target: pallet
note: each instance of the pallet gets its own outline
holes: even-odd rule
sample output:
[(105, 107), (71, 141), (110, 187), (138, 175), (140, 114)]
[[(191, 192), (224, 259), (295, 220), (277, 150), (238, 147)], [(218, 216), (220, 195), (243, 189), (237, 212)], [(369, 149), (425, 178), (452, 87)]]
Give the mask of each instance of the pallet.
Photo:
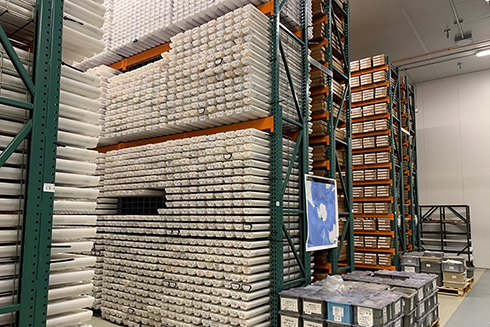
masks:
[(472, 277), (468, 279), (464, 288), (452, 288), (443, 286), (439, 286), (439, 294), (442, 295), (446, 295), (462, 297), (466, 295), (471, 289), (472, 286), (474, 282), (474, 277)]

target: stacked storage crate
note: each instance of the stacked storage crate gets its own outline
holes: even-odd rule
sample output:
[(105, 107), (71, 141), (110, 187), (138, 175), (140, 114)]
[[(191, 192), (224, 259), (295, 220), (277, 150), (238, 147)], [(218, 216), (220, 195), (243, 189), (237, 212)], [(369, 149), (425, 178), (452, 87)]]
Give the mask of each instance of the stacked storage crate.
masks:
[(399, 204), (403, 202), (401, 171), (401, 154), (398, 135), (400, 134), (399, 105), (399, 79), (397, 70), (391, 64), (388, 57), (384, 55), (380, 55), (351, 62), (352, 110), (352, 129), (354, 225), (355, 260), (356, 267), (396, 269), (398, 265), (399, 248), (404, 249), (403, 216), (403, 207)]
[(336, 281), (339, 287), (333, 288), (326, 285), (330, 284), (322, 280), (310, 286), (288, 290), (281, 293), (281, 318), (282, 326), (304, 326), (313, 327), (322, 326), (337, 327), (358, 326), (367, 327), (404, 326), (408, 327), (417, 326), (430, 327), (437, 323), (439, 316), (438, 294), (435, 275), (400, 272), (382, 270), (374, 273), (357, 271), (343, 276), (343, 281)]
[(332, 0), (314, 0), (313, 5), (313, 43), (310, 47), (311, 51), (311, 57), (330, 70), (330, 72), (314, 67), (311, 72), (312, 118), (313, 127), (310, 136), (310, 144), (313, 148), (314, 174), (320, 176), (337, 180), (338, 198), (338, 207), (340, 215), (339, 235), (343, 234), (345, 225), (345, 236), (338, 249), (319, 251), (315, 253), (316, 267), (316, 277), (321, 278), (328, 272), (338, 273), (339, 262), (348, 269), (352, 269), (353, 262), (352, 251), (352, 196), (351, 191), (352, 187), (351, 150), (350, 142), (351, 130), (350, 118), (349, 55), (349, 17), (348, 1)]

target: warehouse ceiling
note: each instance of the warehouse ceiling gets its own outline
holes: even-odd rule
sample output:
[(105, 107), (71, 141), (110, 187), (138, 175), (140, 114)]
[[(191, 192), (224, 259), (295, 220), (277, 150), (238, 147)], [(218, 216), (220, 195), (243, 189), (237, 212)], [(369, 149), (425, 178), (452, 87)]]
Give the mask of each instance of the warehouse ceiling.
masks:
[[(484, 0), (453, 0), (455, 12), (462, 21), (461, 28), (465, 34), (472, 33), (471, 44), (464, 46), (456, 46), (455, 37), (460, 37), (460, 32), (450, 0), (350, 0), (351, 18), (351, 59), (354, 60), (382, 53), (389, 54), (393, 62), (403, 70), (414, 83), (443, 78), (482, 70), (490, 69), (490, 56), (482, 57), (476, 57), (476, 52), (486, 49), (490, 49), (490, 5)], [(448, 38), (445, 30), (451, 29)]]

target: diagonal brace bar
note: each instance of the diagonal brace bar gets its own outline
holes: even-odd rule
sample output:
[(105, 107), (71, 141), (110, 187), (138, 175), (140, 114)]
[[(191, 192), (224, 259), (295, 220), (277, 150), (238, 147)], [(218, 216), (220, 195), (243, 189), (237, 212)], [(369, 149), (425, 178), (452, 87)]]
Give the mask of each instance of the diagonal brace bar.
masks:
[(12, 313), (20, 310), (20, 305), (18, 304), (10, 304), (12, 305), (8, 305), (0, 307), (0, 315), (5, 314)]
[(290, 177), (298, 152), (302, 142), (301, 142), (303, 137), (304, 131), (300, 131), (297, 141), (294, 148), (291, 160), (289, 164), (288, 169), (283, 185), (281, 194), (284, 196)]
[(283, 231), (287, 239), (289, 245), (293, 252), (294, 256), (297, 261), (300, 268), (303, 274), (304, 276), (305, 274), (305, 268), (298, 253), (295, 248), (293, 240), (292, 240), (290, 235), (285, 224), (283, 222)]
[(291, 75), (287, 58), (283, 47), (281, 38), (279, 38), (279, 47), (282, 59), (285, 69), (292, 96), (294, 101), (295, 107), (296, 108), (300, 123), (303, 124), (303, 115), (302, 115), (298, 99), (294, 88), (294, 84)]
[(3, 28), (0, 25), (0, 41), (3, 47), (7, 53), (14, 67), (30, 93), (32, 96), (34, 93), (34, 84), (32, 79), (27, 72), (19, 57), (15, 51)]
[(30, 119), (23, 127), (20, 131), (9, 144), (0, 154), (0, 168), (7, 161), (20, 144), (27, 136), (30, 132), (31, 132), (33, 123)]

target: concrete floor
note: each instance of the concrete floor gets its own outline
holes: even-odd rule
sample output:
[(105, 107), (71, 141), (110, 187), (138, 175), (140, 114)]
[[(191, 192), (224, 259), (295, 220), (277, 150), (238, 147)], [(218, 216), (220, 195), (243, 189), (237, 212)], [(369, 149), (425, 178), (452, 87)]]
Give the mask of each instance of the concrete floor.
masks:
[[(472, 290), (464, 297), (459, 297), (443, 295), (439, 295), (440, 307), (440, 327), (453, 327), (472, 326), (477, 327), (490, 325), (490, 270), (480, 269), (475, 269), (475, 281)], [(94, 316), (90, 322), (93, 327), (116, 327), (118, 325), (105, 321), (99, 316)]]

